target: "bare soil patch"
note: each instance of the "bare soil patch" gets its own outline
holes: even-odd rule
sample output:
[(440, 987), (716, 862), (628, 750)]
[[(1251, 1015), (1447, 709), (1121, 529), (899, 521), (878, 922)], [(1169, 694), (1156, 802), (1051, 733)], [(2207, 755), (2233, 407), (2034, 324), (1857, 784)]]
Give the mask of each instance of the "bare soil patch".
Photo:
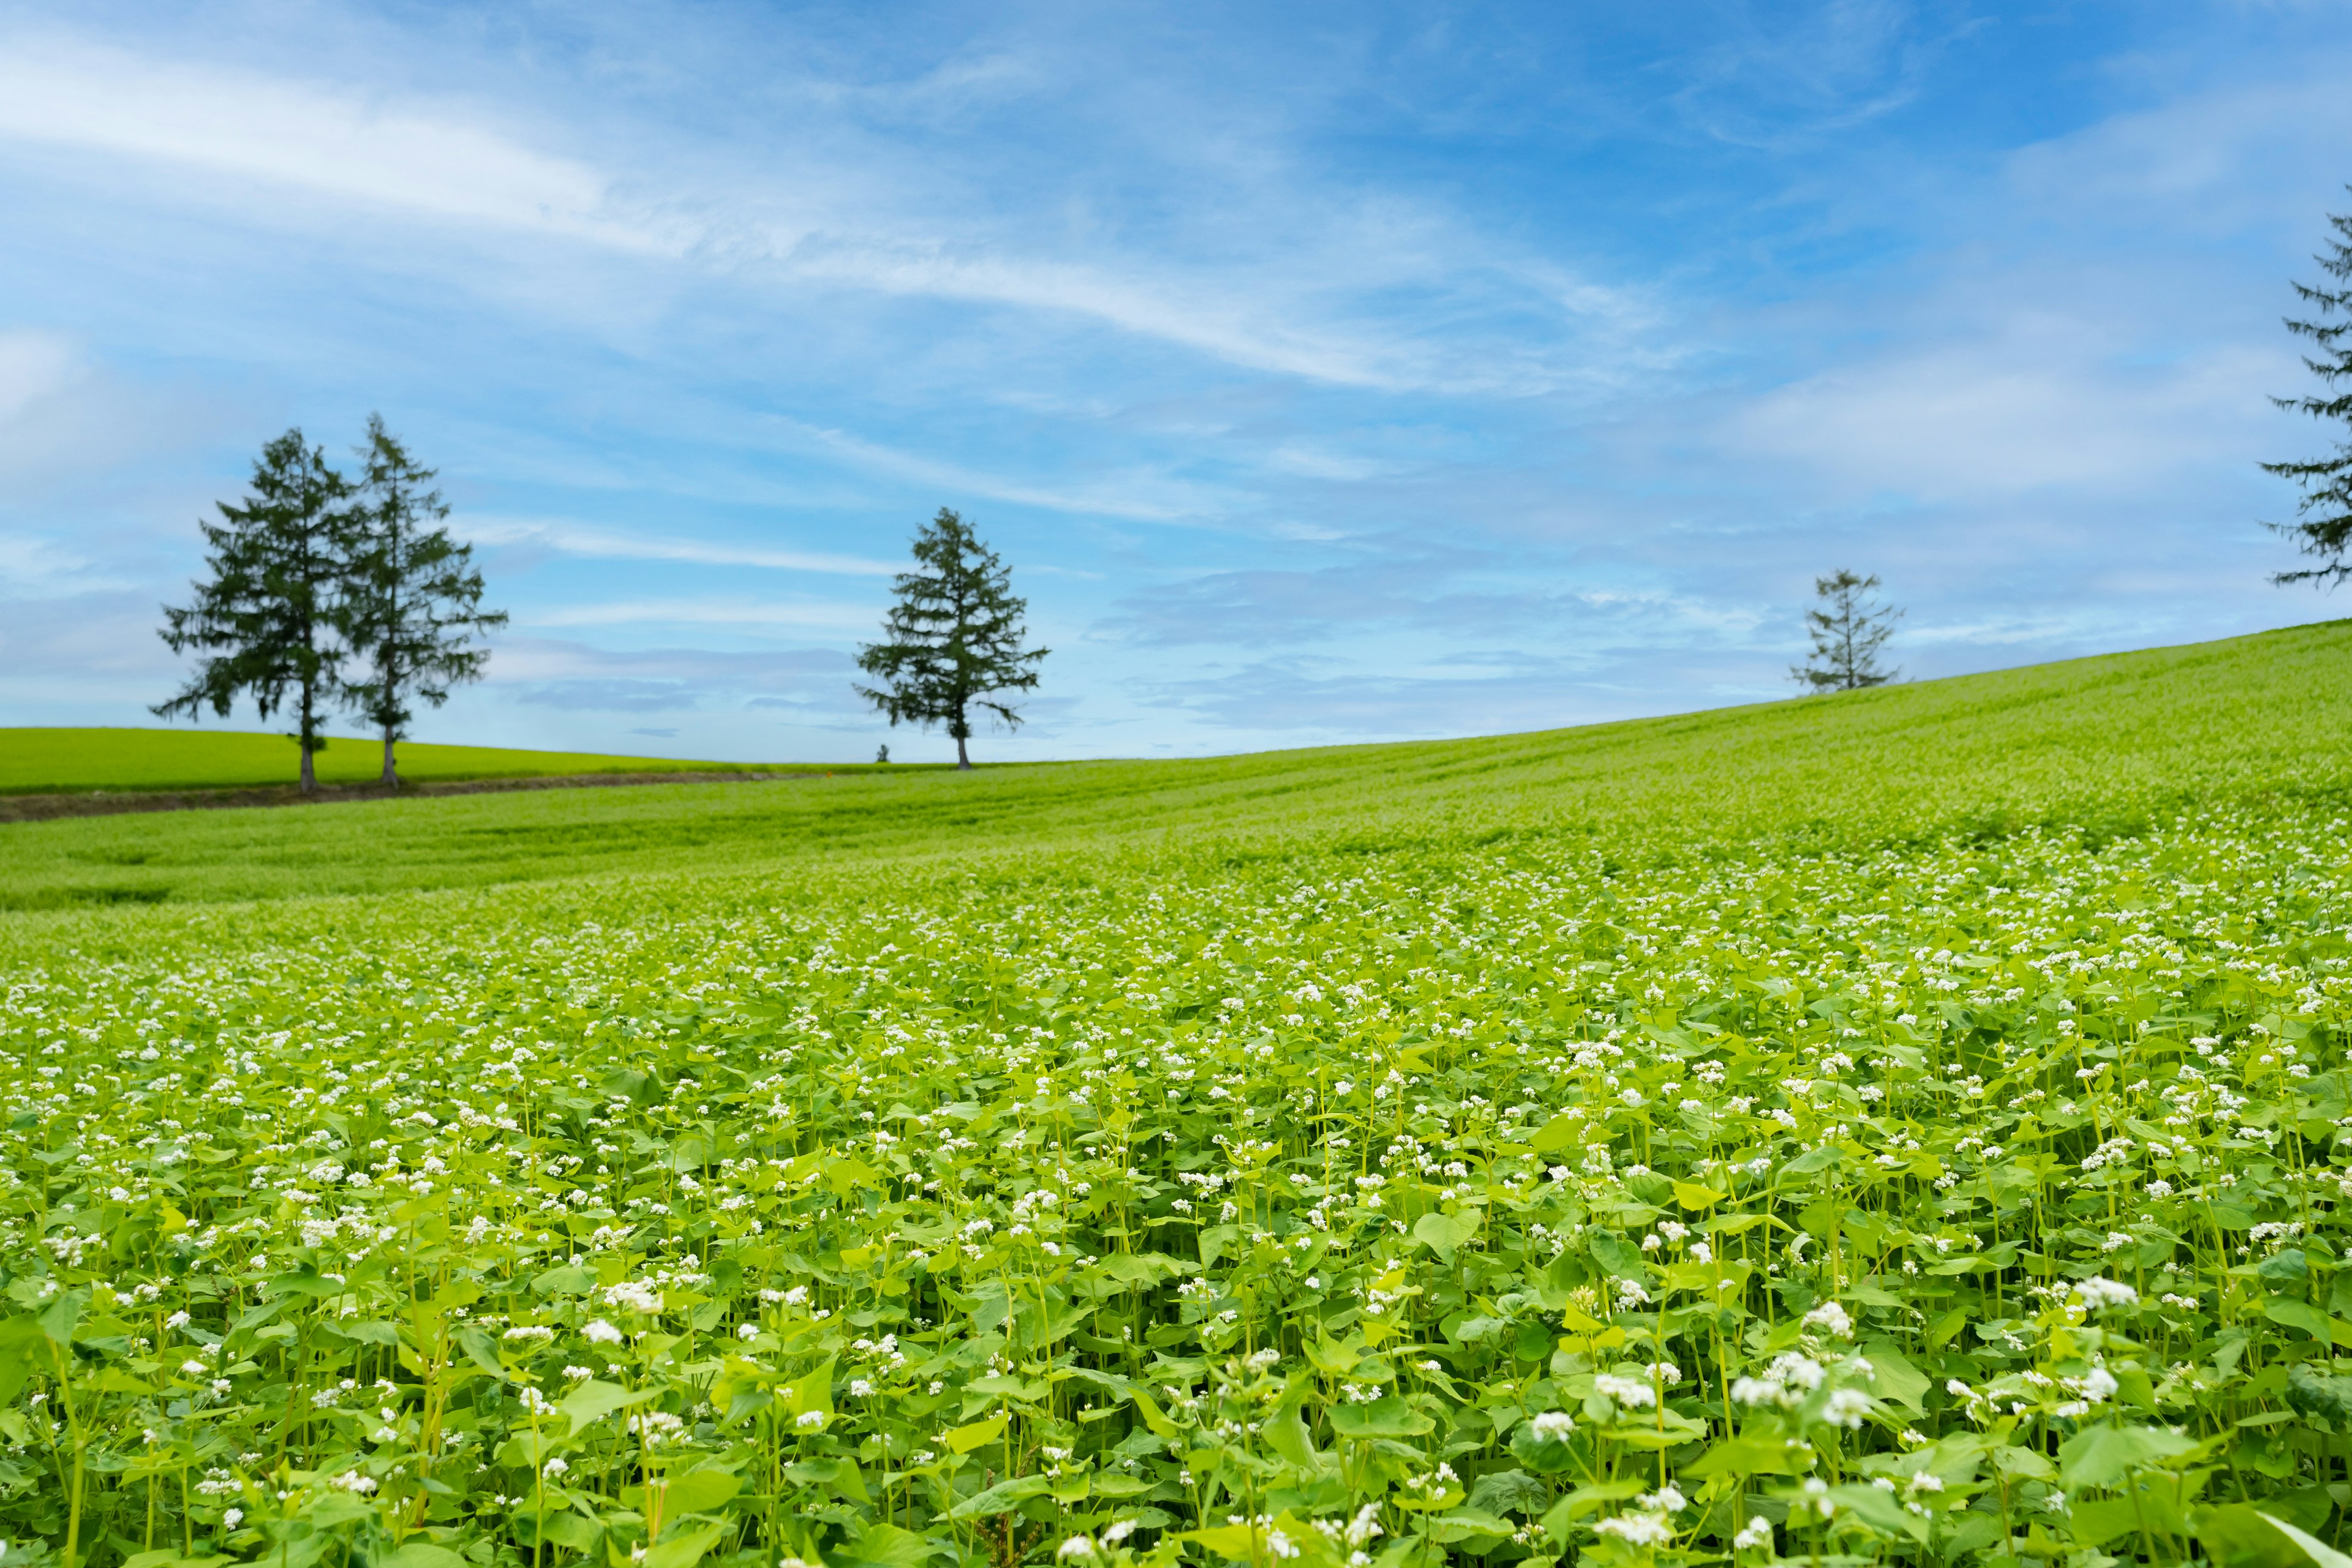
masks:
[(322, 785), (307, 796), (293, 785), (213, 790), (95, 792), (0, 796), (0, 824), (110, 815), (186, 810), (308, 805), (517, 791), (690, 784), (751, 784), (803, 780), (825, 776), (822, 772), (772, 773), (696, 773), (553, 775), (404, 784), (395, 790), (379, 784)]

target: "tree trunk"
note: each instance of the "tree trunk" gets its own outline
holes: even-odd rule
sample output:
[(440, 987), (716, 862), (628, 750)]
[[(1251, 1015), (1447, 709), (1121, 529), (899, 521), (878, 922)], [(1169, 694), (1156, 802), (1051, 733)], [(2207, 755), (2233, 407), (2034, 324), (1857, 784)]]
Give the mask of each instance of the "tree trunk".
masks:
[(387, 788), (396, 789), (400, 783), (395, 767), (395, 737), (394, 728), (386, 724), (383, 733), (383, 753), (382, 782)]
[(969, 759), (964, 737), (957, 736), (959, 770), (969, 771), (973, 767)]
[(298, 744), (300, 753), (299, 774), (299, 791), (306, 795), (314, 793), (316, 786), (314, 765), (314, 729), (310, 689), (306, 686), (302, 691), (300, 720), (298, 733)]

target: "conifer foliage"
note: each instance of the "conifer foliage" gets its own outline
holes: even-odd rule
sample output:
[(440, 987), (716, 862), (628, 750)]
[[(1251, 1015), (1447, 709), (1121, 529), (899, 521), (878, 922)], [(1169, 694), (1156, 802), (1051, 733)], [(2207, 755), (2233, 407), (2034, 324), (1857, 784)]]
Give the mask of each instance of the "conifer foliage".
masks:
[(2333, 585), (2352, 574), (2352, 215), (2336, 215), (2328, 220), (2335, 233), (2326, 251), (2314, 259), (2340, 287), (2294, 285), (2299, 299), (2316, 309), (2311, 319), (2285, 321), (2290, 331), (2311, 342), (2316, 353), (2304, 356), (2305, 364), (2323, 384), (2320, 395), (2273, 399), (2278, 405), (2344, 426), (2344, 438), (2331, 457), (2262, 465), (2267, 472), (2294, 480), (2303, 489), (2296, 523), (2271, 525), (2320, 564), (2273, 574), (2278, 584), (2315, 580)]
[(348, 700), (383, 735), (383, 784), (396, 787), (395, 742), (414, 715), (409, 703), (417, 699), (436, 708), (446, 701), (452, 686), (480, 679), (489, 657), (478, 637), (507, 623), (507, 614), (479, 607), (486, 584), (471, 560), (471, 545), (453, 541), (443, 523), (450, 510), (431, 484), (436, 471), (419, 466), (378, 416), (370, 416), (368, 442), (358, 450), (365, 467), (359, 489), (357, 547), (342, 607), (342, 621), (357, 656), (364, 662), (364, 677), (348, 683)]
[(1877, 656), (1903, 612), (1879, 604), (1873, 596), (1881, 581), (1875, 574), (1864, 578), (1844, 569), (1816, 580), (1816, 593), (1825, 606), (1810, 609), (1805, 616), (1813, 649), (1806, 664), (1791, 669), (1791, 677), (1813, 692), (1856, 689), (1885, 684), (1900, 672), (1880, 668)]
[(1010, 592), (1010, 572), (954, 510), (943, 507), (912, 544), (918, 570), (898, 575), (894, 587), (897, 600), (885, 620), (885, 641), (862, 647), (857, 664), (877, 685), (856, 689), (893, 723), (943, 724), (957, 744), (959, 768), (971, 768), (967, 744), (973, 709), (988, 711), (1010, 729), (1022, 721), (1017, 710), (989, 694), (1034, 689), (1039, 679), (1037, 668), (1050, 650), (1024, 648), (1025, 601)]
[(425, 469), (373, 415), (357, 480), (337, 470), (297, 427), (268, 444), (255, 468), (248, 495), (241, 504), (218, 503), (222, 521), (199, 523), (208, 542), (208, 578), (195, 583), (191, 605), (165, 607), (162, 638), (176, 652), (197, 652), (199, 665), (182, 691), (151, 710), (163, 717), (227, 715), (240, 697), (250, 695), (264, 720), (285, 707), (294, 719), (303, 793), (316, 789), (314, 754), (327, 744), (323, 723), (338, 705), (356, 710), (384, 736), (384, 784), (397, 784), (393, 749), (416, 699), (439, 706), (455, 684), (480, 678), (488, 654), (474, 638), (505, 622), (504, 614), (481, 610), (482, 578), (471, 565), (470, 546), (453, 542), (441, 523), (449, 512)]
[(341, 612), (356, 542), (352, 485), (297, 428), (269, 442), (254, 468), (249, 494), (241, 504), (216, 503), (222, 521), (199, 523), (207, 540), (210, 581), (196, 583), (192, 605), (166, 608), (160, 636), (175, 652), (198, 652), (197, 668), (179, 694), (151, 710), (160, 716), (197, 718), (206, 706), (225, 718), (239, 696), (249, 693), (265, 721), (282, 706), (290, 708), (300, 753), (300, 789), (315, 789), (313, 756), (326, 742), (321, 730), (328, 708), (341, 696)]

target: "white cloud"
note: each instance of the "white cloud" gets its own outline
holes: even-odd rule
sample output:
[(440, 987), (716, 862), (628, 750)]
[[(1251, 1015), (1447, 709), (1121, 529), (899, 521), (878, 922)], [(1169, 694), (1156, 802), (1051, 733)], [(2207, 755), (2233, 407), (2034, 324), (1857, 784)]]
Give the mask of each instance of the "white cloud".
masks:
[(1733, 451), (1797, 460), (1848, 491), (1886, 491), (1929, 502), (2005, 497), (2052, 487), (2120, 485), (2135, 489), (2244, 448), (2249, 425), (2263, 413), (2264, 391), (2278, 381), (2278, 359), (2252, 350), (2225, 348), (2169, 364), (2120, 363), (2070, 323), (2042, 316), (2024, 320), (1992, 342), (1926, 346), (1913, 354), (1839, 368), (1778, 389), (1732, 417), (1726, 443)]
[(0, 426), (9, 423), (66, 389), (78, 377), (79, 358), (70, 342), (58, 333), (19, 330), (0, 331)]
[(888, 576), (905, 569), (901, 564), (832, 553), (719, 543), (676, 537), (659, 538), (575, 523), (568, 521), (475, 515), (467, 518), (467, 530), (475, 542), (491, 544), (537, 546), (572, 555), (604, 559), (674, 562), (704, 565), (738, 566), (845, 575)]
[[(983, 169), (958, 177), (820, 134), (792, 149), (788, 173), (730, 166), (715, 150), (665, 162), (661, 133), (634, 138), (629, 166), (555, 151), (481, 103), (401, 97), (348, 83), (306, 81), (218, 64), (166, 62), (56, 35), (0, 36), (0, 140), (207, 174), (229, 184), (220, 191), (184, 184), (180, 195), (241, 204), (236, 182), (257, 182), (419, 219), (494, 228), (785, 286), (828, 286), (1063, 315), (1254, 370), (1349, 387), (1535, 392), (1612, 384), (1616, 362), (1645, 363), (1649, 353), (1632, 342), (1567, 342), (1580, 331), (1616, 340), (1651, 313), (1633, 295), (1571, 276), (1556, 263), (1473, 232), (1454, 214), (1390, 199), (1311, 197), (1288, 190), (1220, 193), (1212, 252), (1194, 261), (1171, 245), (1136, 253), (1104, 237), (1067, 237), (1061, 251), (1038, 248), (1034, 236), (1061, 227), (1005, 210), (1001, 181)], [(1448, 332), (1367, 323), (1414, 295)], [(1557, 333), (1527, 334), (1528, 310), (1552, 319)], [(318, 221), (278, 206), (268, 222)]]
[(630, 250), (669, 253), (681, 248), (681, 237), (658, 233), (639, 216), (621, 220), (609, 210), (609, 181), (585, 163), (538, 152), (446, 106), (398, 104), (352, 89), (328, 89), (214, 65), (182, 66), (58, 40), (18, 37), (0, 47), (0, 136), (92, 150), (302, 187), (321, 194), (448, 218), (551, 232)]
[(757, 600), (712, 596), (645, 600), (563, 606), (515, 612), (513, 621), (519, 626), (576, 627), (642, 625), (685, 626), (759, 626), (832, 632), (849, 630), (871, 632), (879, 625), (879, 613), (876, 607)]

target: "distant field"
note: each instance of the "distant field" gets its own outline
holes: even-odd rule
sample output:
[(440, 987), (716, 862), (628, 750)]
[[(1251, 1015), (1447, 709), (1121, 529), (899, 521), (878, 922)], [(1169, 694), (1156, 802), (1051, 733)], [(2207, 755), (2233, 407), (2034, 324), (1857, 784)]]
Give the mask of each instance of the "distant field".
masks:
[[(217, 731), (90, 728), (0, 728), (0, 795), (248, 788), (292, 784), (299, 774), (296, 743), (284, 736)], [(572, 774), (771, 771), (774, 765), (404, 742), (396, 752), (402, 778), (417, 783)], [(336, 738), (315, 759), (316, 774), (323, 784), (363, 784), (381, 776), (381, 744), (375, 740)]]
[[(2210, 643), (2115, 655), (1843, 695), (1535, 733), (1441, 742), (1271, 752), (1220, 758), (1003, 765), (971, 773), (905, 765), (823, 768), (836, 777), (762, 788), (697, 784), (373, 802), (300, 811), (208, 811), (0, 826), (0, 910), (221, 901), (535, 882), (613, 873), (802, 875), (820, 862), (883, 882), (1003, 863), (1018, 874), (1053, 858), (1174, 851), (1254, 859), (1312, 850), (1371, 851), (1556, 842), (1604, 845), (1615, 858), (1768, 839), (1789, 846), (1874, 843), (1951, 833), (2004, 834), (2042, 823), (2130, 833), (2168, 810), (2287, 797), (2343, 799), (2352, 784), (2352, 621)], [(728, 765), (421, 745), (403, 750), (411, 779), (596, 769), (684, 770)], [(115, 734), (147, 742), (241, 742), (291, 768), (291, 743), (258, 736), (22, 731), (0, 734)], [(374, 751), (354, 741), (321, 753), (331, 770), (373, 761)], [(164, 787), (161, 768), (134, 786), (119, 769), (105, 788)], [(425, 770), (431, 756), (464, 760), (437, 775)]]

